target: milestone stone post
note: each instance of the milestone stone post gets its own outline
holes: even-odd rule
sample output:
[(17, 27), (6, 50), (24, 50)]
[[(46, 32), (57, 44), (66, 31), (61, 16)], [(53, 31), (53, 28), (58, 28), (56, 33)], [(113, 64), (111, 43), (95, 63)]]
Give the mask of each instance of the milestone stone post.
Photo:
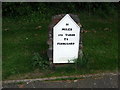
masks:
[(47, 54), (49, 58), (50, 66), (53, 70), (54, 69), (56, 64), (65, 63), (75, 63), (72, 61), (73, 59), (82, 58), (83, 54), (82, 49), (83, 45), (82, 47), (82, 34), (81, 34), (83, 31), (82, 24), (81, 26), (80, 21), (77, 15), (71, 14), (58, 14), (60, 15), (56, 15), (52, 17), (52, 20), (48, 28), (48, 39), (47, 43), (49, 46), (47, 53)]

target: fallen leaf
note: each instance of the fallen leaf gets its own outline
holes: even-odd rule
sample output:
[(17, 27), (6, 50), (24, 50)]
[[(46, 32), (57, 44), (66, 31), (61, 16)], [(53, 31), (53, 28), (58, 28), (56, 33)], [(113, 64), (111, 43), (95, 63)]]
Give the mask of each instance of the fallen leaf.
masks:
[(41, 29), (41, 26), (37, 26), (36, 29)]
[(27, 37), (26, 40), (28, 39)]
[(36, 36), (38, 36), (38, 34), (33, 34)]
[(109, 31), (111, 29), (107, 28), (104, 28), (105, 31)]
[(93, 32), (96, 33), (95, 29)]
[(77, 82), (79, 80), (74, 80), (74, 82)]
[(83, 30), (83, 33), (91, 32), (89, 30)]
[(18, 85), (19, 88), (24, 88), (24, 87), (23, 83), (22, 85)]
[(10, 29), (7, 28), (3, 30), (7, 31)]

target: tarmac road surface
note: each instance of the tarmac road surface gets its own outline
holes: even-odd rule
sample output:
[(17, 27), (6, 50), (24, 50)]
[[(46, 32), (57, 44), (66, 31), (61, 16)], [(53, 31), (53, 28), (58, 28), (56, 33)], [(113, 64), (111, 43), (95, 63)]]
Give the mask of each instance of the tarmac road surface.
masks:
[(119, 85), (120, 87), (120, 84), (118, 82), (118, 74), (112, 74), (114, 75), (109, 74), (111, 75), (107, 75), (96, 77), (92, 77), (81, 79), (72, 80), (68, 80), (52, 81), (36, 81), (38, 80), (31, 82), (27, 82), (19, 84), (21, 83), (7, 83), (3, 84), (3, 88), (118, 88)]

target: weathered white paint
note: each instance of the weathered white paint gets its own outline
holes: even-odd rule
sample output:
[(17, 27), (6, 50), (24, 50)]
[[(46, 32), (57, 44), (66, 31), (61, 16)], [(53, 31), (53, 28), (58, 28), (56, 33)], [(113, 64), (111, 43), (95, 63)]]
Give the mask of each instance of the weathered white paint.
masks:
[[(80, 28), (77, 24), (69, 15), (70, 14), (66, 14), (53, 28), (53, 63), (74, 63), (73, 59), (77, 59), (78, 58), (79, 42), (80, 32)], [(60, 45), (62, 43), (71, 43), (72, 41), (72, 45)], [(69, 35), (67, 34), (71, 35), (71, 34), (74, 36), (66, 36), (66, 34)], [(62, 28), (65, 28), (69, 30), (62, 30)], [(67, 38), (65, 41), (64, 38)], [(57, 44), (58, 42), (59, 44), (58, 46)], [(65, 25), (68, 24), (70, 25)], [(71, 60), (70, 62), (68, 61)], [(72, 27), (72, 31), (71, 29)], [(74, 46), (73, 44), (74, 42)]]

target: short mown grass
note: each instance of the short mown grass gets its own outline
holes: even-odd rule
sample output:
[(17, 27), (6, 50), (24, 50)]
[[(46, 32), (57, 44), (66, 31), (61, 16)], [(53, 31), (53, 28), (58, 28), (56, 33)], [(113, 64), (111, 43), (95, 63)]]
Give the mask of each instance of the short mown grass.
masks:
[[(94, 73), (108, 71), (113, 71), (117, 70), (118, 50), (118, 33), (117, 24), (118, 26), (117, 20), (117, 16), (109, 16), (106, 18), (101, 17), (98, 15), (87, 15), (87, 13), (83, 13), (79, 15), (79, 13), (77, 13), (79, 16), (81, 24), (84, 26), (85, 31), (88, 31), (85, 33), (83, 33), (83, 50), (88, 60), (88, 62), (85, 67), (77, 69), (75, 68), (74, 64), (61, 67), (57, 67), (55, 71), (52, 71), (48, 69), (44, 70), (39, 69), (36, 73), (36, 70), (39, 67), (33, 67), (33, 65), (34, 61), (32, 60), (34, 52), (35, 53), (39, 53), (42, 57), (43, 55), (43, 60), (48, 60), (46, 52), (47, 52), (47, 50), (48, 46), (46, 42), (48, 37), (48, 24), (49, 26), (51, 20), (52, 14), (45, 15), (41, 15), (37, 13), (34, 13), (29, 16), (24, 16), (17, 18), (10, 18), (4, 17), (3, 20), (3, 25), (2, 29), (3, 37), (3, 50), (2, 48), (3, 56), (2, 54), (3, 60), (2, 59), (3, 63), (2, 62), (3, 70), (3, 80), (10, 79), (34, 78), (41, 77), (61, 76), (70, 75), (77, 75), (81, 74)], [(32, 76), (32, 73), (35, 73), (37, 74)]]

